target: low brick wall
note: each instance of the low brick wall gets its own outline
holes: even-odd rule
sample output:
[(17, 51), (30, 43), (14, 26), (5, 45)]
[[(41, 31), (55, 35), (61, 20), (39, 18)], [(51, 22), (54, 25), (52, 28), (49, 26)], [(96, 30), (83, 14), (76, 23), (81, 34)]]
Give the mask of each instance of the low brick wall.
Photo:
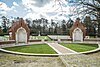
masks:
[[(99, 42), (100, 40), (100, 39), (99, 39), (93, 38), (95, 39), (84, 39), (84, 41), (92, 41)], [(59, 39), (62, 41), (72, 41), (72, 39)], [(56, 40), (58, 39), (54, 40), (54, 41), (58, 41)]]
[(48, 41), (46, 38), (44, 41)]
[(84, 41), (100, 41), (100, 39), (95, 39), (97, 38), (93, 39), (84, 39)]
[(7, 41), (4, 41), (0, 42), (0, 45), (5, 44), (11, 44), (15, 43), (15, 40), (11, 40)]
[(29, 42), (41, 42), (43, 40), (29, 40)]
[[(12, 44), (17, 42), (14, 40), (10, 40), (8, 41), (2, 41), (1, 40), (0, 45), (5, 44)], [(97, 38), (93, 39), (84, 39), (84, 41), (91, 41), (100, 42), (100, 39), (95, 39)], [(41, 39), (37, 40), (39, 39), (35, 40), (29, 40), (29, 42), (38, 42), (47, 41), (49, 41), (45, 39), (43, 40), (39, 40)], [(70, 39), (60, 39), (60, 41), (73, 41)], [(54, 41), (58, 41), (58, 39), (54, 39)]]
[(58, 41), (58, 39), (53, 39), (54, 41)]
[[(1, 40), (0, 45), (7, 44), (13, 44), (17, 42), (14, 40), (10, 40), (8, 41), (2, 41)], [(41, 42), (43, 40), (29, 40), (29, 42)], [(47, 41), (49, 40), (45, 40), (43, 41)]]
[(71, 39), (61, 39), (61, 41), (71, 41)]

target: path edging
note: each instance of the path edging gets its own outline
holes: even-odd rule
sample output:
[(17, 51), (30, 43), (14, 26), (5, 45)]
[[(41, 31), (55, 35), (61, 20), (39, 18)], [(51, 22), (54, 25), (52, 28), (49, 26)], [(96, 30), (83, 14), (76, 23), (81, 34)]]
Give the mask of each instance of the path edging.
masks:
[(52, 47), (49, 43), (45, 42), (47, 44), (59, 54), (63, 54), (56, 49), (57, 48)]
[(39, 54), (27, 53), (17, 52), (5, 50), (1, 48), (0, 47), (0, 51), (8, 53), (21, 55), (34, 56), (61, 56), (74, 54), (87, 54), (95, 52), (100, 50), (100, 44), (98, 44), (99, 47), (97, 49), (89, 51), (83, 52), (71, 53), (59, 54), (61, 53), (57, 54)]
[(78, 53), (84, 54), (88, 54), (96, 52), (100, 50), (100, 44), (98, 42), (98, 48), (90, 51), (80, 52)]

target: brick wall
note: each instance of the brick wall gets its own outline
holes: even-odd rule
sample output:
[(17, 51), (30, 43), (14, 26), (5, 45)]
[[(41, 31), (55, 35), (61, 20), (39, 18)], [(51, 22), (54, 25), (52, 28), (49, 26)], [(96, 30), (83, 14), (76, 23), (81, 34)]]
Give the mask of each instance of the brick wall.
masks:
[(12, 40), (8, 41), (4, 41), (0, 42), (0, 45), (5, 44), (11, 44), (15, 43), (15, 40)]

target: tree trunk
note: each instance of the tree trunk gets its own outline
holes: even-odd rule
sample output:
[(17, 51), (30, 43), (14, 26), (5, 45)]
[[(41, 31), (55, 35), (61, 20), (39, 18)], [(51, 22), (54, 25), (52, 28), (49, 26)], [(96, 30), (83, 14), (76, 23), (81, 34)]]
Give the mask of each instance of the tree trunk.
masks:
[(98, 18), (98, 35), (100, 38), (100, 18)]

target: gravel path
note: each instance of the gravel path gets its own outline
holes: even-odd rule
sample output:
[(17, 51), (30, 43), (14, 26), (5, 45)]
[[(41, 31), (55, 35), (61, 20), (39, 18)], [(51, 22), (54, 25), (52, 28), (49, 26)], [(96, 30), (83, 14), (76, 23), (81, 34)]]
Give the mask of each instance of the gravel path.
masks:
[(0, 52), (0, 67), (65, 67), (61, 61), (59, 57), (43, 57), (29, 56), (24, 56), (18, 55), (8, 54)]
[[(0, 52), (0, 67), (65, 67), (59, 58), (60, 57), (43, 57), (29, 56), (24, 56), (18, 55), (8, 54)], [(85, 55), (86, 54), (74, 55), (70, 55), (62, 56), (63, 59), (64, 57), (64, 59), (68, 65), (68, 67), (100, 67), (100, 50), (99, 52), (91, 54)]]
[(62, 56), (67, 64), (68, 66), (69, 67), (100, 67), (100, 50), (99, 52), (87, 55), (83, 54), (77, 55), (72, 55)]
[(76, 52), (70, 49), (60, 45), (61, 44), (55, 43), (46, 43), (53, 48), (57, 53), (61, 54), (72, 53), (76, 53)]

